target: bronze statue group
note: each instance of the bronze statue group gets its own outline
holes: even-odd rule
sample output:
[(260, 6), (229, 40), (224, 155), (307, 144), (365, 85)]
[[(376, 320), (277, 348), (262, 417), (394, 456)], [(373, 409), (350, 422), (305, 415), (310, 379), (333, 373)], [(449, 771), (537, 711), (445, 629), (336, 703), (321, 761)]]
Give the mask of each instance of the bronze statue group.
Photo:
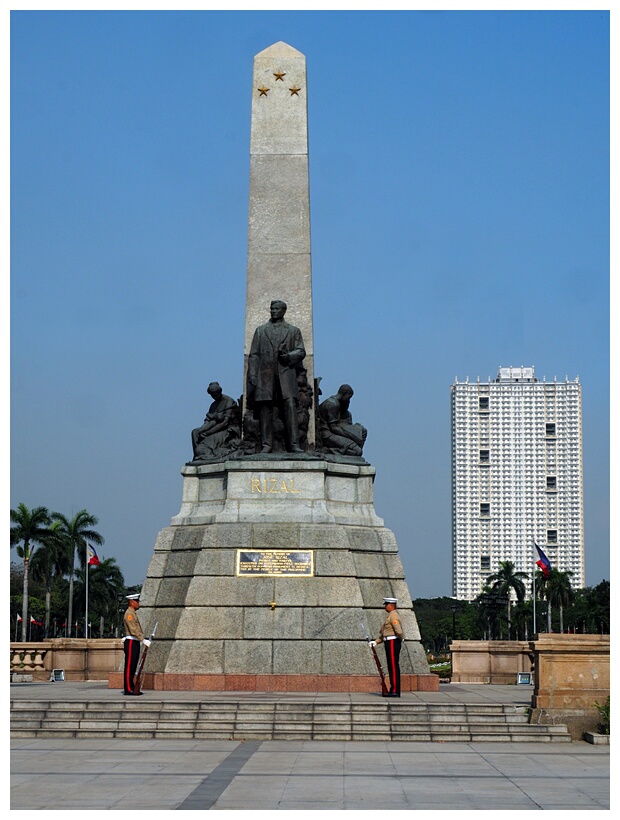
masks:
[[(285, 452), (302, 456), (308, 451), (307, 432), (314, 393), (320, 392), (316, 383), (314, 392), (308, 384), (303, 361), (306, 354), (300, 329), (284, 320), (288, 305), (280, 300), (273, 300), (270, 305), (270, 320), (256, 328), (249, 351), (245, 399), (246, 411), (242, 419), (243, 396), (238, 402), (224, 394), (218, 382), (211, 382), (207, 389), (212, 402), (201, 426), (191, 431), (193, 458), (189, 465), (259, 454), (267, 455)], [(315, 411), (316, 437), (313, 453), (356, 459), (361, 458), (368, 430), (354, 422), (348, 407), (355, 391), (347, 384), (342, 384), (336, 393), (319, 404)]]

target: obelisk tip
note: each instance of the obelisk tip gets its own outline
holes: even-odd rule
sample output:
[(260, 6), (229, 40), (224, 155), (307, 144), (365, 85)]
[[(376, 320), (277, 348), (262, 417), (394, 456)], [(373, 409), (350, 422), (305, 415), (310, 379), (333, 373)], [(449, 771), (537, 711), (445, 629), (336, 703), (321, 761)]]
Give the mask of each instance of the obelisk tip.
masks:
[(269, 54), (270, 57), (278, 57), (282, 58), (286, 57), (305, 56), (299, 51), (283, 41), (278, 41), (260, 52), (254, 57), (256, 58)]

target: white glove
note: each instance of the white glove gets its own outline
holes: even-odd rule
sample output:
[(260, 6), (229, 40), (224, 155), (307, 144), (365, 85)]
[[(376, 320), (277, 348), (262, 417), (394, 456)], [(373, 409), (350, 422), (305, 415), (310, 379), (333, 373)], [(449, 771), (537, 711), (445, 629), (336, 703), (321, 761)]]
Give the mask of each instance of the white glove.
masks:
[(148, 648), (151, 644), (151, 640), (147, 639), (144, 639), (143, 642), (144, 646)]
[(368, 645), (371, 647), (375, 647), (377, 645), (376, 642), (377, 641), (371, 640), (368, 643)]

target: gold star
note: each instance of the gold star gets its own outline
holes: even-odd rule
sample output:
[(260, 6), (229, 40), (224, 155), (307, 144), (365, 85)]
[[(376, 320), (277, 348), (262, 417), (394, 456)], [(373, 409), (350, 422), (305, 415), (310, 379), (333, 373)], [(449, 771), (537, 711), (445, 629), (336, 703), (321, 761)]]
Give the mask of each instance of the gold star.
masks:
[(297, 87), (295, 85), (291, 88), (289, 88), (290, 93), (291, 91), (291, 96), (295, 95), (299, 96), (299, 93), (298, 93), (301, 89)]
[(276, 81), (281, 80), (279, 81), (283, 81), (283, 77), (287, 75), (285, 74), (287, 73), (280, 71), (273, 73), (275, 78), (276, 78)]
[(264, 84), (261, 88), (258, 88), (259, 93), (260, 91), (260, 96), (267, 96), (268, 91), (270, 90), (269, 88), (265, 88)]

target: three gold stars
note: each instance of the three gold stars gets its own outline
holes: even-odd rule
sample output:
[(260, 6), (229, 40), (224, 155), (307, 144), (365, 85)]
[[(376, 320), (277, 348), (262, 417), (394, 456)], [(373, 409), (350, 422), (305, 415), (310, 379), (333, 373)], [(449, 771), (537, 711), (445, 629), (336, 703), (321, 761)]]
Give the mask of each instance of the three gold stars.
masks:
[[(295, 84), (288, 89), (291, 96), (299, 96), (299, 93), (302, 89)], [(267, 97), (268, 93), (271, 89), (266, 87), (264, 84), (258, 88), (259, 96), (263, 96)], [(284, 76), (286, 76), (286, 72), (281, 71), (273, 72), (273, 76), (276, 78), (276, 82), (279, 81), (283, 81)]]

